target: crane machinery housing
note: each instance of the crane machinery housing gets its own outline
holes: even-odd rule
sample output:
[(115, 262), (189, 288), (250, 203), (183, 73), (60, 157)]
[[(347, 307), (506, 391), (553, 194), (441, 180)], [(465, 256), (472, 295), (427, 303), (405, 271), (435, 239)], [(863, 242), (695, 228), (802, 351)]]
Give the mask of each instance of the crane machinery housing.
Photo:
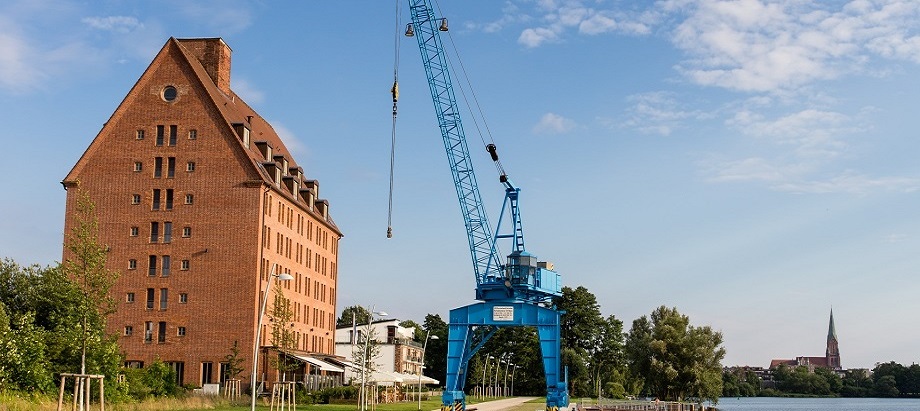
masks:
[[(502, 171), (499, 179), (506, 192), (496, 230), (491, 231), (477, 184), (444, 49), (439, 33), (447, 30), (447, 20), (435, 16), (429, 0), (409, 0), (411, 20), (404, 33), (417, 39), (438, 122), (466, 228), (476, 282), (475, 303), (450, 310), (448, 327), (446, 387), (442, 397), (442, 411), (459, 411), (465, 409), (466, 401), (464, 390), (470, 360), (499, 329), (505, 327), (536, 327), (538, 336), (546, 382), (546, 410), (567, 409), (569, 403), (567, 381), (561, 362), (560, 318), (563, 313), (554, 306), (554, 299), (561, 296), (560, 275), (553, 270), (552, 264), (538, 261), (537, 257), (525, 251), (522, 220), (519, 205), (520, 190)], [(511, 240), (512, 252), (502, 261), (496, 246), (499, 239)], [(493, 161), (499, 162), (495, 145), (488, 144), (487, 149)], [(503, 233), (500, 226), (503, 220), (510, 221), (510, 229)], [(394, 115), (397, 89), (394, 83)]]

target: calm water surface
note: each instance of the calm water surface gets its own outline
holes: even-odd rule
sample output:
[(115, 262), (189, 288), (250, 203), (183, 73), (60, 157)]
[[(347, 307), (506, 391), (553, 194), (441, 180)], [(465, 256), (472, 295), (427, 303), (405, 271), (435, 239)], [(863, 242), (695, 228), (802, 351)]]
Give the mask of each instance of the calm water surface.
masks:
[(722, 398), (717, 406), (720, 411), (783, 411), (787, 410), (796, 411), (863, 411), (867, 410), (876, 411), (904, 411), (909, 410), (920, 411), (920, 399), (887, 399), (865, 398)]

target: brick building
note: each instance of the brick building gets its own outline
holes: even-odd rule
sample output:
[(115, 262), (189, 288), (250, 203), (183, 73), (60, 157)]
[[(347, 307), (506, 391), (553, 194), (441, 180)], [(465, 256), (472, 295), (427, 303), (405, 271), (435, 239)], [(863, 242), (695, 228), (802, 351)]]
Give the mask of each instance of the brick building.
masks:
[(772, 359), (769, 369), (773, 370), (781, 365), (785, 365), (791, 367), (797, 367), (802, 366), (807, 367), (810, 372), (814, 372), (814, 368), (824, 368), (836, 371), (842, 371), (838, 342), (834, 320), (833, 312), (831, 309), (827, 336), (825, 356), (799, 356), (794, 359)]
[[(62, 182), (67, 192), (65, 233), (72, 227), (78, 189), (87, 191), (96, 206), (101, 242), (109, 246), (108, 267), (121, 273), (112, 290), (118, 309), (108, 320), (109, 332), (118, 333), (128, 366), (141, 367), (158, 359), (170, 364), (179, 374), (181, 383), (199, 385), (222, 381), (225, 358), (235, 341), (244, 359), (242, 378), (248, 384), (251, 369), (253, 344), (261, 299), (272, 267), (277, 264), (276, 273), (288, 273), (295, 279), (282, 283), (284, 296), (290, 299), (293, 311), (294, 353), (306, 358), (334, 354), (338, 243), (342, 235), (329, 215), (329, 202), (319, 199), (319, 182), (307, 179), (273, 128), (230, 88), (231, 49), (220, 39), (169, 39)], [(271, 346), (271, 327), (263, 326), (261, 346)], [(263, 360), (258, 370), (263, 376), (268, 362)], [(270, 311), (275, 288), (268, 299)]]

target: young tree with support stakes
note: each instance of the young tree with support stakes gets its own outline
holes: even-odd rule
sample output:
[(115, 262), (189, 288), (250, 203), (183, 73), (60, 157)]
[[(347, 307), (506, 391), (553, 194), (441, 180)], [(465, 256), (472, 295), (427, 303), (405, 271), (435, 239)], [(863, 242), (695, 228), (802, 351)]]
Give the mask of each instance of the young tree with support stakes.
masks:
[[(106, 268), (108, 247), (100, 243), (98, 237), (99, 225), (95, 212), (95, 204), (91, 199), (88, 192), (79, 188), (79, 183), (74, 194), (76, 203), (70, 231), (65, 240), (65, 259), (62, 265), (62, 271), (78, 288), (80, 292), (79, 308), (80, 312), (81, 351), (80, 374), (87, 375), (87, 351), (92, 350), (100, 350), (105, 344), (107, 337), (105, 333), (106, 317), (115, 311), (115, 301), (108, 293), (118, 277), (118, 272)], [(100, 364), (94, 364), (95, 371), (99, 372)], [(77, 395), (89, 395), (81, 392)]]
[(282, 381), (286, 381), (287, 373), (296, 369), (296, 363), (289, 358), (288, 351), (294, 346), (293, 315), (293, 310), (290, 299), (284, 296), (282, 283), (277, 281), (275, 285), (276, 289), (272, 308), (269, 315), (272, 322), (271, 335), (271, 344), (280, 350), (279, 357), (273, 359), (273, 364), (282, 375)]

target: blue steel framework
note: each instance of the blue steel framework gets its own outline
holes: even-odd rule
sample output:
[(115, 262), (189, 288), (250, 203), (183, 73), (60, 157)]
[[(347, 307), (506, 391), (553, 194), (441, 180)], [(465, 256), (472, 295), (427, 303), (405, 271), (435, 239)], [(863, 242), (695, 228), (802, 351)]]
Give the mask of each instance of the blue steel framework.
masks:
[[(412, 22), (406, 34), (416, 36), (430, 88), (432, 98), (467, 232), (476, 281), (476, 298), (480, 302), (451, 310), (449, 317), (446, 387), (442, 398), (443, 410), (465, 409), (464, 389), (469, 361), (499, 328), (528, 326), (537, 328), (543, 360), (547, 391), (546, 409), (553, 410), (568, 406), (567, 380), (561, 372), (560, 341), (560, 311), (553, 306), (553, 298), (561, 296), (560, 274), (539, 264), (536, 257), (525, 251), (518, 199), (520, 191), (503, 173), (500, 180), (505, 187), (505, 199), (499, 219), (498, 229), (492, 234), (478, 188), (459, 112), (439, 31), (446, 31), (446, 20), (436, 19), (428, 0), (409, 0)], [(503, 265), (496, 251), (497, 239), (511, 239), (513, 250)], [(500, 234), (501, 221), (507, 214), (512, 226), (509, 234)], [(494, 145), (486, 147), (494, 162), (498, 160)]]

